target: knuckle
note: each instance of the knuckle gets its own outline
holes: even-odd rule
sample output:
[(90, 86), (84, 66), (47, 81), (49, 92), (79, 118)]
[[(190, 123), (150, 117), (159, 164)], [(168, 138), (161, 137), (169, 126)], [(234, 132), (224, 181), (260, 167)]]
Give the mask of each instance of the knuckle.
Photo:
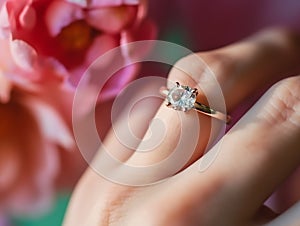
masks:
[(191, 62), (195, 61), (196, 54), (190, 54), (188, 55), (183, 57), (176, 61), (176, 64), (175, 62), (174, 67), (179, 69), (181, 70), (185, 70), (187, 71)]
[(188, 84), (193, 85), (197, 82), (198, 72), (196, 75), (196, 71), (192, 68), (193, 63), (195, 66), (195, 61), (198, 60), (199, 62), (199, 59), (195, 59), (195, 54), (190, 54), (178, 60), (174, 65), (171, 71), (168, 76), (170, 80), (174, 81), (178, 81), (183, 83), (184, 84)]
[(281, 100), (288, 109), (294, 110), (295, 106), (299, 104), (300, 100), (300, 76), (296, 77), (293, 77), (282, 80), (276, 84), (277, 87), (276, 92), (277, 94), (277, 98)]
[(275, 88), (273, 97), (270, 102), (272, 110), (272, 118), (278, 122), (288, 122), (300, 128), (300, 76), (297, 77), (293, 77), (282, 80), (275, 84), (274, 88)]
[(191, 79), (195, 84), (199, 83), (210, 82), (216, 78), (221, 80), (224, 79), (229, 79), (232, 73), (238, 71), (239, 65), (238, 63), (231, 54), (221, 49), (207, 52), (203, 52), (195, 54), (190, 54), (178, 60), (175, 64), (169, 75), (170, 80), (177, 80), (187, 82), (191, 82)]
[(178, 81), (184, 84), (187, 84), (191, 86), (194, 86), (201, 83), (208, 83), (215, 79), (215, 75), (214, 74), (212, 69), (211, 71), (211, 65), (215, 65), (214, 64), (213, 62), (217, 63), (217, 61), (215, 61), (211, 60), (209, 56), (208, 58), (209, 53), (200, 53), (196, 54), (190, 54), (178, 60), (174, 65), (169, 75), (169, 79), (173, 81)]

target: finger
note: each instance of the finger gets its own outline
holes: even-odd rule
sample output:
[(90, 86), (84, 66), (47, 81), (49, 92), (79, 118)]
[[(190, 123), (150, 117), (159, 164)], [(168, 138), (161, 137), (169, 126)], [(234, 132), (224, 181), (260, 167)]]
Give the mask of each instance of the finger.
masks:
[(300, 171), (300, 164), (297, 169), (289, 177), (276, 191), (272, 196), (269, 201), (268, 204), (275, 210), (280, 213), (284, 212), (285, 211), (299, 200), (300, 200), (300, 183), (299, 179)]
[[(107, 115), (107, 118), (99, 117), (100, 123), (98, 123), (98, 133), (100, 134), (100, 138), (102, 142), (102, 146), (96, 157), (94, 164), (101, 165), (101, 156), (108, 154), (113, 158), (121, 162), (125, 162), (135, 151), (148, 128), (151, 121), (162, 102), (162, 98), (153, 96), (161, 86), (164, 80), (163, 79), (154, 81), (146, 86), (142, 85), (137, 85), (126, 90), (116, 98), (116, 100), (108, 106), (106, 105), (101, 105), (98, 111), (102, 111), (97, 116)], [(111, 122), (111, 128), (104, 139), (102, 125), (105, 121)]]
[[(239, 216), (239, 221), (251, 219), (265, 200), (269, 197), (279, 184), (283, 182), (288, 175), (300, 164), (300, 103), (300, 76), (283, 80), (274, 86), (260, 100), (222, 139), (220, 146), (216, 145), (208, 154), (204, 156), (178, 177), (180, 187), (185, 187), (185, 191), (179, 188), (174, 189), (182, 190), (185, 195), (187, 190), (190, 195), (191, 193), (189, 202), (194, 204), (194, 207), (199, 205), (200, 199), (203, 203), (203, 198), (207, 201), (207, 207), (209, 210), (211, 204), (219, 206), (222, 213), (232, 217)], [(206, 162), (212, 161), (211, 165), (200, 173), (199, 166), (203, 161)], [(206, 195), (206, 197), (200, 197), (196, 191), (206, 190), (215, 191)], [(209, 154), (215, 152), (217, 148), (220, 148), (216, 157)]]
[[(64, 225), (82, 225), (89, 222), (99, 225), (103, 225), (107, 223), (109, 214), (111, 213), (110, 204), (113, 204), (118, 210), (118, 205), (122, 206), (125, 198), (130, 195), (131, 188), (117, 184), (111, 183), (114, 178), (109, 178), (110, 174), (102, 170), (112, 170), (113, 167), (110, 161), (105, 162), (104, 154), (109, 154), (112, 159), (116, 159), (121, 163), (125, 161), (135, 150), (148, 127), (148, 122), (150, 122), (156, 110), (161, 103), (161, 99), (157, 98), (148, 98), (138, 102), (133, 101), (134, 107), (132, 104), (132, 92), (121, 95), (119, 101), (114, 108), (111, 102), (102, 103), (97, 110), (96, 116), (101, 116), (98, 120), (98, 133), (103, 140), (103, 144), (84, 176), (81, 179), (73, 194), (65, 219)], [(147, 86), (148, 92), (155, 93), (163, 83), (152, 83)], [(104, 141), (104, 135), (106, 131), (103, 127), (103, 122), (111, 121), (113, 129), (107, 134)], [(134, 95), (143, 97), (146, 91), (144, 86), (143, 89), (134, 89)], [(125, 141), (121, 136), (125, 130), (127, 135)], [(124, 97), (128, 101), (123, 101)], [(149, 97), (148, 93), (146, 96)], [(122, 181), (117, 182), (122, 183)]]
[(269, 223), (264, 226), (279, 226), (283, 225), (288, 226), (295, 226), (299, 225), (300, 207), (300, 202), (298, 202), (285, 212), (275, 219)]
[(263, 225), (275, 219), (278, 215), (278, 214), (273, 211), (273, 210), (268, 207), (264, 205), (257, 211), (257, 213), (254, 217), (253, 221), (253, 225)]
[[(198, 88), (199, 92), (198, 101), (203, 103), (214, 102), (210, 106), (216, 110), (222, 109), (222, 91), (223, 93), (227, 110), (230, 112), (247, 97), (252, 96), (258, 89), (263, 87), (271, 81), (279, 79), (283, 71), (287, 74), (296, 67), (299, 53), (295, 51), (300, 41), (291, 34), (283, 31), (270, 31), (259, 35), (239, 43), (211, 52), (188, 56), (177, 63), (170, 73), (169, 78), (173, 84), (177, 81), (183, 84)], [(194, 117), (194, 125), (181, 119), (188, 113), (177, 112), (162, 106), (155, 117), (164, 123), (170, 129), (166, 129), (166, 136), (163, 142), (158, 146), (153, 144), (154, 149), (150, 152), (144, 153), (135, 153), (130, 159), (128, 163), (135, 165), (151, 165), (166, 159), (173, 152), (175, 144), (182, 133), (180, 129), (187, 129), (199, 126), (198, 141), (194, 150), (195, 151), (187, 165), (199, 158), (215, 138), (219, 135), (220, 128), (225, 125), (215, 120), (215, 127), (212, 129), (211, 119), (207, 116), (199, 114), (199, 124), (197, 125)], [(208, 63), (215, 76), (212, 73), (205, 64), (199, 57)], [(217, 89), (220, 83), (221, 92)], [(191, 138), (187, 143), (194, 142)], [(212, 102), (207, 100), (212, 98)]]
[[(300, 38), (299, 34), (278, 29), (264, 31), (238, 43), (233, 44), (217, 50), (197, 54), (210, 68), (214, 73), (214, 75), (222, 89), (225, 98), (228, 111), (232, 110), (239, 104), (241, 99), (249, 97), (249, 94), (253, 95), (253, 90), (257, 90), (267, 85), (271, 85), (284, 78), (299, 72), (300, 42)], [(198, 63), (193, 64), (188, 61), (196, 62), (195, 56), (191, 55), (178, 62), (178, 67), (174, 67), (169, 77), (172, 82), (178, 81), (191, 86), (197, 86), (204, 91), (203, 96), (207, 96), (214, 88), (214, 83), (210, 73), (205, 73), (207, 68), (200, 68), (202, 65)]]

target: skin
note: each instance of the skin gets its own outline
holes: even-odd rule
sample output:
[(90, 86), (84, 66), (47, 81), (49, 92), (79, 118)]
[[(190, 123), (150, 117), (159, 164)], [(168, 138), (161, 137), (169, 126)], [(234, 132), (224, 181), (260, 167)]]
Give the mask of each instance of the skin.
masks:
[[(223, 92), (228, 112), (232, 112), (246, 99), (262, 89), (274, 84), (222, 139), (222, 143), (219, 153), (211, 165), (204, 172), (199, 172), (200, 161), (208, 157), (203, 154), (208, 143), (209, 136), (217, 137), (215, 130), (209, 133), (212, 122), (210, 117), (198, 113), (198, 118), (201, 125), (198, 143), (190, 161), (178, 172), (167, 180), (151, 185), (138, 187), (121, 185), (105, 179), (89, 167), (74, 192), (63, 226), (113, 226), (117, 225), (170, 226), (213, 226), (218, 225), (227, 226), (251, 226), (262, 225), (278, 217), (275, 213), (263, 205), (265, 201), (276, 189), (300, 165), (300, 76), (293, 76), (299, 72), (300, 46), (300, 38), (291, 32), (280, 30), (269, 30), (260, 33), (241, 42), (216, 50), (199, 54), (214, 72)], [(178, 129), (181, 124), (176, 111), (158, 103), (154, 103), (159, 109), (145, 115), (145, 111), (134, 111), (128, 121), (137, 136), (143, 137), (148, 128), (147, 120), (151, 120), (154, 115), (169, 126), (163, 142), (150, 152), (145, 153), (135, 152), (123, 146), (117, 139), (111, 130), (108, 134), (105, 141), (108, 151), (127, 164), (144, 166), (159, 162), (171, 154), (178, 137)], [(205, 81), (204, 75), (193, 68), (191, 56), (187, 56), (176, 64), (169, 74), (169, 80), (194, 87)], [(295, 225), (297, 214), (286, 216), (282, 213), (283, 225)], [(182, 113), (187, 115), (182, 124), (189, 124), (193, 113)], [(206, 99), (199, 86), (199, 101), (206, 104)], [(186, 69), (184, 73), (176, 67)], [(136, 147), (144, 143), (144, 138)], [(217, 125), (222, 126), (222, 123), (217, 121)], [(99, 158), (95, 157), (96, 165)]]

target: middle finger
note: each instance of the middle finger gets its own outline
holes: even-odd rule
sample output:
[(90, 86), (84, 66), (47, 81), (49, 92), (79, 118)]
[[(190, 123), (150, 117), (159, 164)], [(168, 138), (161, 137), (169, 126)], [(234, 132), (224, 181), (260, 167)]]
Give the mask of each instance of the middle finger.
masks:
[[(172, 83), (177, 81), (185, 85), (198, 88), (200, 93), (197, 98), (197, 100), (208, 105), (206, 96), (214, 96), (215, 84), (214, 79), (218, 81), (222, 89), (227, 109), (230, 112), (247, 97), (251, 97), (257, 91), (281, 78), (290, 74), (298, 65), (300, 42), (294, 34), (279, 30), (272, 30), (257, 35), (242, 42), (217, 50), (211, 52), (198, 54), (198, 56), (204, 59), (209, 65), (216, 76), (216, 78), (212, 78), (210, 73), (206, 73), (205, 69), (202, 64), (196, 62), (200, 60), (195, 55), (189, 56), (178, 62), (170, 73), (169, 78)], [(153, 143), (153, 150), (145, 152), (135, 152), (127, 162), (129, 164), (143, 166), (155, 164), (167, 159), (172, 153), (182, 135), (183, 130), (188, 130), (194, 128), (198, 122), (200, 126), (197, 136), (190, 131), (189, 135), (186, 139), (185, 144), (193, 143), (196, 138), (197, 142), (190, 160), (185, 164), (185, 168), (201, 156), (209, 145), (209, 140), (215, 140), (219, 133), (218, 129), (211, 130), (211, 118), (198, 113), (199, 121), (195, 120), (195, 116), (194, 112), (180, 112), (161, 106), (154, 118), (159, 120), (166, 125), (165, 137), (159, 145)], [(183, 153), (180, 157), (187, 157), (188, 153)], [(217, 121), (219, 128), (224, 125)], [(183, 148), (182, 152), (187, 152), (187, 148)], [(140, 146), (144, 145), (142, 140)]]

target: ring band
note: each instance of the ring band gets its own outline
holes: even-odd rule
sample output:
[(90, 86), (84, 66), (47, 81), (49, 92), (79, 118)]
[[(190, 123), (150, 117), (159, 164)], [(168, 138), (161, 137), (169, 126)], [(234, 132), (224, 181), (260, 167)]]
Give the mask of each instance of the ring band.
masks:
[(160, 93), (165, 97), (166, 97), (167, 106), (173, 108), (173, 109), (186, 112), (192, 109), (196, 111), (214, 118), (218, 119), (227, 123), (227, 124), (231, 121), (231, 117), (230, 116), (215, 110), (203, 104), (196, 101), (196, 98), (198, 94), (198, 92), (196, 88), (192, 88), (188, 86), (181, 85), (177, 82), (176, 81), (176, 86), (170, 89), (163, 87), (160, 89)]

